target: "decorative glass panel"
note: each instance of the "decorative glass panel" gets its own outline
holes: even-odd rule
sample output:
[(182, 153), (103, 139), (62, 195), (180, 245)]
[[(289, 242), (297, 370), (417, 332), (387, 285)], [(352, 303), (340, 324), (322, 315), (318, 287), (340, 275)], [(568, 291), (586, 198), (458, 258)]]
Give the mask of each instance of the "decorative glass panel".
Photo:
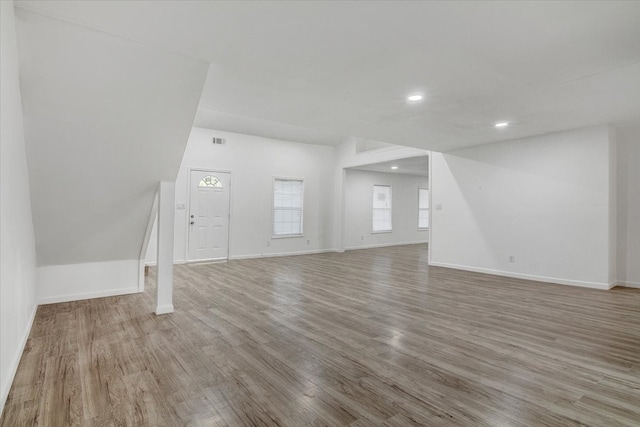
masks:
[(210, 175), (209, 175), (202, 178), (198, 185), (198, 187), (203, 188), (221, 188), (223, 187), (221, 182), (218, 177)]

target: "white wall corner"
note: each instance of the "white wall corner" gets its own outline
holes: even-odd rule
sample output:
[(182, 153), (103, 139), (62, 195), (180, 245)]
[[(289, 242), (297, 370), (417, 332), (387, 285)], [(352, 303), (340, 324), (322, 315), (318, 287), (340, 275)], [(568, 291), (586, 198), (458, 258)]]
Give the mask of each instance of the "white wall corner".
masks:
[(432, 265), (432, 249), (431, 251), (433, 234), (432, 232), (433, 228), (432, 226), (433, 216), (433, 205), (432, 201), (433, 197), (432, 184), (433, 156), (433, 152), (430, 152), (428, 159), (429, 165), (428, 173), (429, 193), (429, 198), (428, 202), (429, 208), (429, 215), (428, 234), (429, 248), (427, 254), (427, 265)]
[(157, 251), (157, 266), (156, 303), (156, 314), (165, 314), (173, 311), (173, 264), (175, 211), (174, 207), (175, 201), (175, 182), (163, 182), (159, 183), (158, 200), (158, 212), (157, 235), (158, 246)]
[(145, 232), (142, 245), (141, 246), (139, 258), (139, 275), (138, 288), (139, 292), (144, 292), (145, 278), (144, 272), (145, 266), (145, 261), (152, 232), (157, 217), (158, 205), (158, 191), (156, 190), (149, 215)]
[(1, 414), (14, 378), (32, 326), (37, 307), (35, 294), (36, 280), (36, 254), (34, 234), (30, 182), (26, 152), (23, 110), (23, 93), (20, 89), (20, 63), (18, 49), (14, 5), (13, 1), (0, 1), (0, 8), (0, 209), (0, 308), (0, 414)]
[(336, 231), (335, 229), (336, 240), (334, 246), (343, 251), (345, 250), (346, 242), (346, 176), (347, 172), (345, 168), (339, 167), (339, 172), (336, 176), (338, 179), (337, 185), (338, 197), (334, 200), (340, 200), (335, 209), (336, 219)]
[(617, 255), (618, 215), (617, 211), (618, 207), (617, 172), (617, 135), (615, 127), (609, 126), (609, 148), (608, 152), (609, 172), (609, 259), (609, 282), (613, 288), (616, 283), (618, 278), (617, 263), (618, 265)]

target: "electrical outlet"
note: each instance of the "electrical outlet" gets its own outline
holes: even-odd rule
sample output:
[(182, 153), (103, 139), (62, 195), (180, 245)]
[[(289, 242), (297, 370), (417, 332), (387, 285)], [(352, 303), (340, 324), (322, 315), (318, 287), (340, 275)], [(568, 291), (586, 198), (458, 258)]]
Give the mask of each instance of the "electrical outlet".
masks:
[(361, 237), (361, 241), (364, 240), (364, 236), (362, 234)]
[(308, 238), (307, 243), (308, 246), (310, 244), (310, 240)]
[(270, 247), (271, 243), (269, 239), (267, 242), (267, 247)]
[(439, 211), (443, 210), (443, 205), (441, 204), (436, 204), (435, 208), (437, 208), (435, 209)]
[(514, 263), (515, 261), (515, 256), (513, 255), (509, 255), (508, 258), (508, 262), (510, 263)]

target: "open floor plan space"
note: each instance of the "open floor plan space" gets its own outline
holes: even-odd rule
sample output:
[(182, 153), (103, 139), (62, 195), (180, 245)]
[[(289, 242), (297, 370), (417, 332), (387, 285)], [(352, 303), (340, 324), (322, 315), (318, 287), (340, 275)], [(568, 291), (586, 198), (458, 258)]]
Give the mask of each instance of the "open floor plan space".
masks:
[(427, 245), (409, 245), (347, 252), (230, 261), (226, 263), (175, 266), (175, 314), (160, 316), (153, 315), (154, 272), (148, 277), (146, 293), (40, 306), (1, 419), (2, 426), (69, 425), (236, 426), (240, 425), (319, 426), (427, 425), (510, 426), (552, 425), (637, 426), (640, 422), (640, 289), (618, 288), (607, 291), (541, 283), (427, 266)]

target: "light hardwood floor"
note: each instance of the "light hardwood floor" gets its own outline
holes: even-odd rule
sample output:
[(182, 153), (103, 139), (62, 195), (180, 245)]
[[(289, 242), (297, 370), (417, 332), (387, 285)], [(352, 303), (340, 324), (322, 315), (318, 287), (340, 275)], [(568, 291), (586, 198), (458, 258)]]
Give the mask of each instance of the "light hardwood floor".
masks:
[(248, 260), (175, 268), (175, 313), (156, 317), (153, 313), (153, 275), (148, 280), (147, 293), (50, 305), (40, 307), (0, 424), (4, 426), (109, 426), (113, 425), (194, 426), (280, 425), (285, 426), (377, 426), (433, 426), (640, 425), (640, 290), (618, 288), (606, 292), (428, 267), (426, 246), (418, 245), (330, 254)]

